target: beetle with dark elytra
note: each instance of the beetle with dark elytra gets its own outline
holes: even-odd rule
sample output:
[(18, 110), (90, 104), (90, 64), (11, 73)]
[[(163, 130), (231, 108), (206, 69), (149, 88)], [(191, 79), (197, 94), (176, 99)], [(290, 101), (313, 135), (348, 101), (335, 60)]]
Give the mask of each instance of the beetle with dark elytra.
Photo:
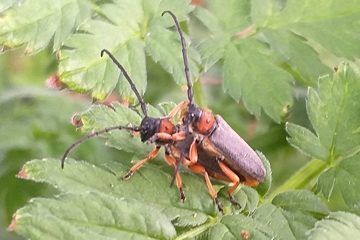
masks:
[(186, 52), (186, 44), (180, 27), (174, 14), (168, 12), (174, 20), (178, 29), (182, 44), (182, 51), (188, 88), (187, 92), (188, 96), (188, 100), (180, 103), (181, 107), (180, 121), (181, 127), (180, 132), (185, 132), (185, 139), (168, 146), (173, 155), (177, 160), (177, 164), (171, 184), (173, 183), (178, 172), (181, 164), (185, 163), (192, 171), (196, 172), (203, 173), (211, 195), (221, 213), (223, 210), (217, 198), (217, 194), (211, 184), (209, 175), (215, 178), (234, 183), (227, 191), (232, 203), (240, 207), (240, 205), (235, 199), (232, 194), (239, 185), (241, 183), (248, 186), (256, 186), (265, 179), (266, 171), (262, 162), (255, 152), (229, 125), (220, 115), (214, 115), (208, 110), (197, 107), (193, 102), (193, 91), (191, 83)]

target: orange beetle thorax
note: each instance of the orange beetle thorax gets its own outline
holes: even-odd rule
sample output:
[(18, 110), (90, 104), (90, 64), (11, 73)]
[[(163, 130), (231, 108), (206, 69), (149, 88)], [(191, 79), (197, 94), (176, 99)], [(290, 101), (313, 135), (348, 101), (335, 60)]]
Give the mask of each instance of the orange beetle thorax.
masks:
[(162, 133), (166, 133), (170, 135), (172, 135), (175, 131), (175, 127), (173, 123), (168, 119), (162, 119), (162, 120), (159, 127), (159, 132)]
[(208, 110), (202, 110), (202, 113), (200, 118), (196, 124), (196, 131), (201, 134), (206, 135), (210, 134), (213, 129), (214, 129), (215, 119), (214, 115)]

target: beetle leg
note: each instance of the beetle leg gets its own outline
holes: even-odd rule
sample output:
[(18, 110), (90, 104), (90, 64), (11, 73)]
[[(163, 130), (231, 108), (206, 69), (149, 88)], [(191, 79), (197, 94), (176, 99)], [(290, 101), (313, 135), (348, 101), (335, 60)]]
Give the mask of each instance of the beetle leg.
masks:
[(135, 171), (148, 161), (156, 157), (160, 149), (160, 145), (159, 147), (157, 147), (152, 151), (151, 151), (145, 159), (143, 159), (132, 166), (130, 170), (125, 174), (123, 178), (127, 180), (128, 179), (132, 176)]
[(233, 196), (232, 194), (237, 187), (239, 186), (240, 182), (240, 180), (238, 176), (228, 167), (222, 162), (220, 161), (218, 161), (218, 163), (220, 167), (223, 172), (234, 184), (234, 185), (230, 187), (227, 191), (230, 199), (233, 204), (236, 205), (240, 208), (241, 208), (241, 206), (236, 200)]
[[(179, 157), (180, 159), (180, 153), (178, 149), (173, 146), (171, 146), (170, 149), (171, 153), (174, 157), (178, 159)], [(183, 162), (182, 162), (185, 166), (194, 165), (188, 158), (184, 157), (183, 160)], [(175, 165), (176, 167), (176, 162)]]
[(190, 150), (189, 155), (190, 161), (192, 165), (196, 164), (198, 160), (198, 154), (196, 142), (197, 141), (193, 141), (190, 147)]
[(166, 142), (171, 142), (172, 140), (172, 135), (171, 135), (167, 133), (159, 132), (161, 133), (155, 133), (148, 141), (151, 143), (153, 143), (157, 141)]
[(185, 138), (185, 132), (177, 132), (179, 133), (174, 133), (172, 136), (172, 140), (174, 141), (178, 141), (186, 139)]
[[(177, 172), (176, 175), (176, 184), (178, 189), (179, 189), (181, 201), (184, 202), (186, 199), (185, 195), (182, 188), (182, 181), (179, 172)], [(167, 162), (170, 166), (176, 166), (176, 160), (170, 156), (169, 152), (165, 152), (165, 158)]]
[(208, 174), (205, 168), (202, 166), (198, 164), (194, 164), (196, 165), (190, 165), (189, 168), (192, 171), (196, 173), (203, 173), (206, 183), (207, 186), (211, 195), (215, 202), (219, 211), (219, 212), (223, 214), (223, 210), (220, 203), (217, 198), (217, 194), (213, 187)]
[(185, 138), (185, 133), (183, 132), (176, 133), (172, 135), (171, 135), (167, 133), (162, 132), (158, 133), (155, 133), (149, 140), (150, 143), (155, 143), (153, 142), (159, 141), (169, 143), (173, 141), (177, 141), (184, 140)]
[(212, 155), (218, 156), (222, 156), (222, 154), (217, 150), (216, 150), (208, 137), (206, 137), (201, 141), (201, 145), (203, 149), (207, 152)]

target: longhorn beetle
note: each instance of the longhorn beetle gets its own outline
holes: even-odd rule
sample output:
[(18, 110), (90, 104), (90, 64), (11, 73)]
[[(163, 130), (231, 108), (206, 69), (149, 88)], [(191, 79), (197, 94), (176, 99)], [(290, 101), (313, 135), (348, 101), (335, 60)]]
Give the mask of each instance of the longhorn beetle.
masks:
[[(64, 168), (65, 159), (72, 149), (89, 139), (114, 130), (120, 130), (125, 129), (140, 133), (140, 137), (142, 142), (150, 140), (155, 143), (156, 148), (148, 154), (148, 156), (135, 164), (131, 168), (123, 177), (125, 179), (129, 179), (137, 169), (150, 160), (156, 157), (162, 145), (163, 146), (185, 138), (184, 132), (175, 132), (176, 129), (174, 125), (170, 120), (179, 110), (179, 108), (184, 104), (179, 104), (170, 112), (168, 116), (161, 118), (153, 118), (148, 116), (147, 107), (144, 101), (127, 72), (124, 68), (108, 50), (104, 49), (100, 52), (102, 57), (105, 52), (122, 72), (125, 77), (126, 78), (139, 101), (144, 117), (140, 125), (135, 127), (127, 126), (117, 126), (109, 127), (99, 131), (97, 131), (85, 136), (70, 146), (65, 152), (61, 161), (61, 167)], [(185, 202), (185, 195), (182, 188), (182, 182), (180, 176), (180, 174), (176, 173), (176, 180), (180, 195), (181, 200)], [(165, 159), (169, 165), (176, 167), (176, 162), (166, 150), (165, 152)]]
[[(235, 200), (232, 194), (241, 182), (249, 186), (255, 186), (265, 179), (266, 173), (265, 169), (259, 157), (254, 151), (228, 124), (220, 115), (213, 115), (210, 110), (199, 108), (193, 102), (193, 91), (189, 72), (185, 41), (180, 27), (176, 17), (170, 10), (163, 13), (169, 13), (175, 21), (181, 40), (184, 66), (188, 89), (187, 92), (188, 96), (188, 100), (180, 103), (181, 107), (180, 121), (185, 127), (184, 131), (185, 133), (185, 145), (190, 145), (189, 150), (187, 147), (177, 148), (175, 145), (175, 149), (181, 149), (180, 155), (173, 154), (177, 160), (175, 171), (170, 185), (172, 185), (178, 173), (181, 163), (186, 163), (192, 171), (203, 172), (208, 187), (213, 198), (220, 212), (222, 212), (221, 205), (217, 199), (217, 195), (212, 186), (208, 176), (209, 171), (213, 177), (224, 180), (230, 181), (234, 183), (227, 191), (232, 203), (239, 206), (241, 205)], [(189, 153), (189, 159), (186, 159), (185, 153)]]

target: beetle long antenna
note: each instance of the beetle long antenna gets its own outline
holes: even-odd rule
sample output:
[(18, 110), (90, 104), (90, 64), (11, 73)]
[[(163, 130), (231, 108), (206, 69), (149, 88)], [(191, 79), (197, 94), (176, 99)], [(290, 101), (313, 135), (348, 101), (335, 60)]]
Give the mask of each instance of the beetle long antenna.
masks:
[[(181, 148), (180, 155), (180, 156), (176, 163), (175, 169), (170, 184), (170, 188), (173, 185), (176, 178), (176, 175), (179, 171), (183, 160), (185, 156), (186, 147), (185, 144), (182, 150)], [(185, 143), (188, 143), (189, 141), (189, 134), (190, 136), (189, 129), (189, 124), (188, 122), (184, 125), (186, 125), (185, 130)]]
[(166, 13), (170, 14), (174, 21), (178, 32), (180, 36), (182, 47), (182, 51), (184, 66), (185, 73), (188, 87), (187, 94), (188, 92), (188, 98), (191, 105), (193, 101), (193, 89), (191, 83), (191, 79), (188, 64), (188, 59), (187, 55), (186, 44), (184, 36), (179, 23), (175, 15), (170, 11), (164, 11), (162, 14), (162, 16)]
[[(186, 42), (182, 31), (179, 23), (176, 16), (170, 11), (163, 11), (162, 16), (166, 13), (170, 14), (174, 21), (178, 32), (180, 36), (182, 47), (182, 51), (184, 66), (185, 73), (188, 87), (187, 93), (188, 95), (189, 105), (194, 103), (193, 102), (193, 89), (191, 83), (191, 79), (188, 64), (188, 60), (186, 46)], [(176, 164), (175, 170), (171, 180), (170, 187), (172, 186), (176, 178), (177, 173), (180, 169), (182, 162), (185, 156), (184, 157), (185, 152), (185, 148), (181, 150), (180, 158), (178, 160)], [(185, 126), (185, 138), (186, 144), (189, 140), (189, 128), (190, 122), (186, 121)]]
[(61, 168), (64, 168), (65, 159), (72, 149), (73, 149), (82, 143), (94, 137), (101, 135), (101, 134), (109, 132), (113, 130), (117, 130), (126, 129), (134, 131), (140, 131), (140, 127), (139, 126), (137, 127), (119, 126), (112, 126), (114, 127), (109, 127), (99, 131), (94, 132), (85, 136), (74, 143), (66, 150), (61, 160)]
[(101, 57), (103, 57), (104, 52), (108, 55), (117, 66), (122, 72), (125, 77), (129, 83), (131, 87), (138, 99), (141, 106), (142, 111), (146, 118), (148, 116), (147, 112), (147, 108), (145, 103), (143, 99), (137, 89), (135, 85), (128, 74), (124, 68), (116, 59), (107, 49), (103, 49), (101, 52)]

